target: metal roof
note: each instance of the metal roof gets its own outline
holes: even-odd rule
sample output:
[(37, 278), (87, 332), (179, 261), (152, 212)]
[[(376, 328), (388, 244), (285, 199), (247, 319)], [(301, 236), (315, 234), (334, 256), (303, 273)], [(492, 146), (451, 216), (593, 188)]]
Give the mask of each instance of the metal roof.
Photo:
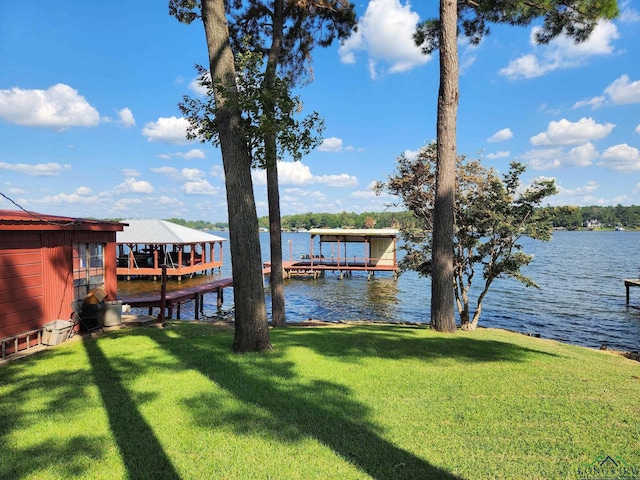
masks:
[(209, 242), (225, 241), (225, 238), (163, 220), (155, 219), (130, 219), (122, 221), (127, 225), (122, 232), (117, 232), (116, 237), (116, 243), (121, 244), (188, 244)]
[(372, 241), (383, 241), (384, 238), (387, 242), (395, 242), (399, 231), (395, 229), (387, 228), (385, 229), (313, 229), (309, 230), (311, 237), (319, 236), (320, 242), (333, 243), (341, 242), (352, 243), (362, 243)]
[(23, 210), (0, 210), (0, 230), (80, 230), (113, 231), (122, 230), (124, 226), (120, 222), (83, 218), (77, 218), (44, 214)]
[(323, 229), (319, 228), (317, 229), (310, 229), (309, 232), (312, 236), (318, 235), (325, 236), (337, 236), (360, 237), (381, 237), (396, 236), (399, 232), (399, 230), (390, 228), (380, 229)]

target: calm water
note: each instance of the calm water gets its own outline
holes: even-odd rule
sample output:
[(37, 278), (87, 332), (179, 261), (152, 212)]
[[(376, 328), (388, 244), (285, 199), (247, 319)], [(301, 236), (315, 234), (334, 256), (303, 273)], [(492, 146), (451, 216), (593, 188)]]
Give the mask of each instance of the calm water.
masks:
[[(623, 278), (640, 278), (640, 232), (556, 232), (551, 243), (526, 241), (525, 252), (534, 254), (533, 263), (523, 271), (539, 285), (541, 289), (527, 288), (512, 279), (496, 280), (485, 298), (480, 326), (503, 328), (594, 348), (606, 343), (609, 348), (640, 351), (640, 288), (632, 288), (630, 306), (625, 306), (625, 291)], [(380, 273), (369, 282), (363, 273), (341, 280), (336, 273), (317, 279), (291, 279), (285, 281), (287, 322), (299, 322), (310, 318), (330, 321), (351, 320), (367, 320), (401, 322), (429, 322), (430, 280), (412, 272), (403, 274), (397, 282), (388, 274)], [(309, 235), (304, 233), (285, 233), (283, 237), (283, 252), (285, 259), (299, 259), (302, 254), (309, 253)], [(178, 288), (232, 275), (228, 242), (225, 242), (225, 265), (220, 274), (194, 277), (179, 284), (173, 280), (168, 288)], [(152, 291), (159, 292), (159, 283), (144, 281), (120, 282), (119, 296)], [(205, 296), (205, 315), (216, 314), (215, 294)], [(268, 233), (261, 233), (263, 259), (269, 256)], [(182, 306), (182, 318), (193, 318), (193, 302)], [(225, 291), (225, 310), (233, 307), (232, 288)], [(356, 247), (348, 246), (347, 255), (363, 256)], [(325, 257), (331, 254), (331, 246), (323, 245)], [(226, 231), (213, 233), (228, 238)], [(267, 290), (267, 305), (269, 309), (270, 296)], [(318, 253), (317, 242), (313, 250)]]

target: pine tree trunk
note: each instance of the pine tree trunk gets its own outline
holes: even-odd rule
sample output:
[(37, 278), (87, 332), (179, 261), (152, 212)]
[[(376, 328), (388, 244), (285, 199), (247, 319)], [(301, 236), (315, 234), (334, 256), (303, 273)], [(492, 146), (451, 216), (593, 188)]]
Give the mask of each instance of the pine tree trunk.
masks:
[(440, 0), (441, 37), (440, 42), (440, 85), (438, 97), (437, 136), (437, 157), (436, 190), (434, 208), (432, 282), (431, 317), (432, 328), (444, 332), (455, 332), (453, 265), (454, 255), (454, 220), (456, 144), (456, 130), (458, 98), (457, 4), (455, 0)]
[(284, 288), (281, 227), (281, 219), (279, 193), (277, 163), (267, 168), (267, 183), (269, 210), (270, 232), (270, 244), (271, 264), (270, 283), (272, 302), (272, 326), (277, 327), (286, 326)]
[[(251, 175), (251, 159), (249, 150), (241, 130), (240, 113), (233, 100), (216, 92), (216, 104), (219, 108), (217, 118), (226, 185), (235, 306), (235, 333), (233, 349), (238, 352), (271, 350), (262, 279), (262, 266), (257, 217)], [(213, 81), (222, 81), (231, 93), (236, 91), (235, 68), (233, 55), (230, 44), (223, 0), (201, 0), (201, 10), (209, 54), (210, 70)]]
[[(268, 135), (266, 139), (267, 167), (267, 184), (269, 211), (270, 233), (270, 252), (271, 266), (270, 283), (272, 302), (272, 326), (277, 327), (286, 325), (283, 270), (282, 263), (282, 248), (280, 203), (277, 164), (277, 147), (275, 135)], [(267, 90), (273, 91), (282, 47), (282, 40), (284, 25), (284, 0), (274, 0), (273, 5), (273, 23), (272, 44), (268, 54), (265, 81)], [(275, 105), (265, 105), (267, 115), (275, 116)]]

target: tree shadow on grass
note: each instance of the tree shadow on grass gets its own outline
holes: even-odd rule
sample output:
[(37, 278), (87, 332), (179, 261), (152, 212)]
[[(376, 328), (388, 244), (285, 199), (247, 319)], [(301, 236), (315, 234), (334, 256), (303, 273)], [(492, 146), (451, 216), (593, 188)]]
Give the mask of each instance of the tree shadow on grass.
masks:
[(296, 346), (304, 346), (323, 356), (340, 358), (347, 361), (369, 357), (396, 359), (422, 359), (426, 361), (453, 360), (480, 362), (524, 362), (537, 355), (546, 356), (558, 356), (552, 353), (525, 347), (512, 343), (472, 337), (473, 334), (427, 336), (411, 335), (425, 328), (412, 326), (365, 325), (342, 328), (325, 327), (320, 329), (310, 328), (291, 329), (286, 332), (273, 330), (272, 335), (279, 344), (287, 347)]
[[(211, 338), (203, 338), (199, 329), (194, 329), (192, 337), (188, 329), (181, 330), (182, 338), (154, 336), (160, 346), (179, 360), (186, 367), (198, 371), (249, 407), (240, 410), (214, 412), (210, 405), (216, 405), (215, 399), (196, 397), (187, 402), (197, 423), (207, 425), (213, 429), (228, 426), (241, 435), (255, 431), (286, 442), (295, 442), (305, 438), (312, 438), (331, 449), (346, 461), (375, 479), (454, 479), (458, 477), (395, 445), (383, 437), (378, 428), (367, 419), (367, 406), (354, 401), (348, 388), (343, 385), (321, 380), (304, 383), (293, 371), (294, 365), (279, 358), (280, 352), (235, 357), (225, 349), (213, 345)], [(266, 416), (256, 411), (256, 407), (267, 412)]]
[[(88, 462), (100, 460), (110, 439), (90, 433), (58, 437), (52, 432), (37, 431), (30, 435), (30, 428), (45, 421), (51, 424), (53, 428), (57, 425), (63, 426), (73, 419), (74, 412), (86, 402), (86, 386), (91, 383), (91, 374), (84, 368), (76, 366), (77, 359), (70, 351), (57, 349), (39, 353), (0, 367), (0, 478), (23, 478), (43, 472), (63, 478), (80, 477), (87, 473)], [(66, 362), (65, 368), (48, 368), (45, 363), (62, 359)], [(32, 368), (34, 363), (42, 364), (41, 368)], [(30, 373), (25, 375), (27, 368)]]
[(82, 340), (90, 362), (94, 381), (99, 390), (108, 417), (111, 430), (118, 447), (129, 477), (133, 479), (176, 479), (180, 478), (162, 446), (149, 425), (139, 411), (137, 402), (133, 400), (124, 386), (118, 373), (111, 365), (109, 360), (100, 348), (98, 343), (89, 338)]

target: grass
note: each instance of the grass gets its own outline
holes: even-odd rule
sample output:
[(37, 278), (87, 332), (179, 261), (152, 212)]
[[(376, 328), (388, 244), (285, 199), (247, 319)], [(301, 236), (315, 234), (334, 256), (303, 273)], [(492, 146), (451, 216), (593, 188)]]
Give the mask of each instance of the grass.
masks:
[(238, 355), (229, 352), (233, 332), (210, 324), (176, 323), (164, 329), (141, 328), (122, 330), (64, 345), (0, 367), (0, 478), (258, 479), (398, 479), (577, 478), (596, 458), (610, 456), (640, 475), (640, 364), (622, 357), (497, 330), (481, 329), (470, 334), (443, 335), (421, 327), (368, 325), (320, 328), (291, 328), (272, 331), (273, 353)]

